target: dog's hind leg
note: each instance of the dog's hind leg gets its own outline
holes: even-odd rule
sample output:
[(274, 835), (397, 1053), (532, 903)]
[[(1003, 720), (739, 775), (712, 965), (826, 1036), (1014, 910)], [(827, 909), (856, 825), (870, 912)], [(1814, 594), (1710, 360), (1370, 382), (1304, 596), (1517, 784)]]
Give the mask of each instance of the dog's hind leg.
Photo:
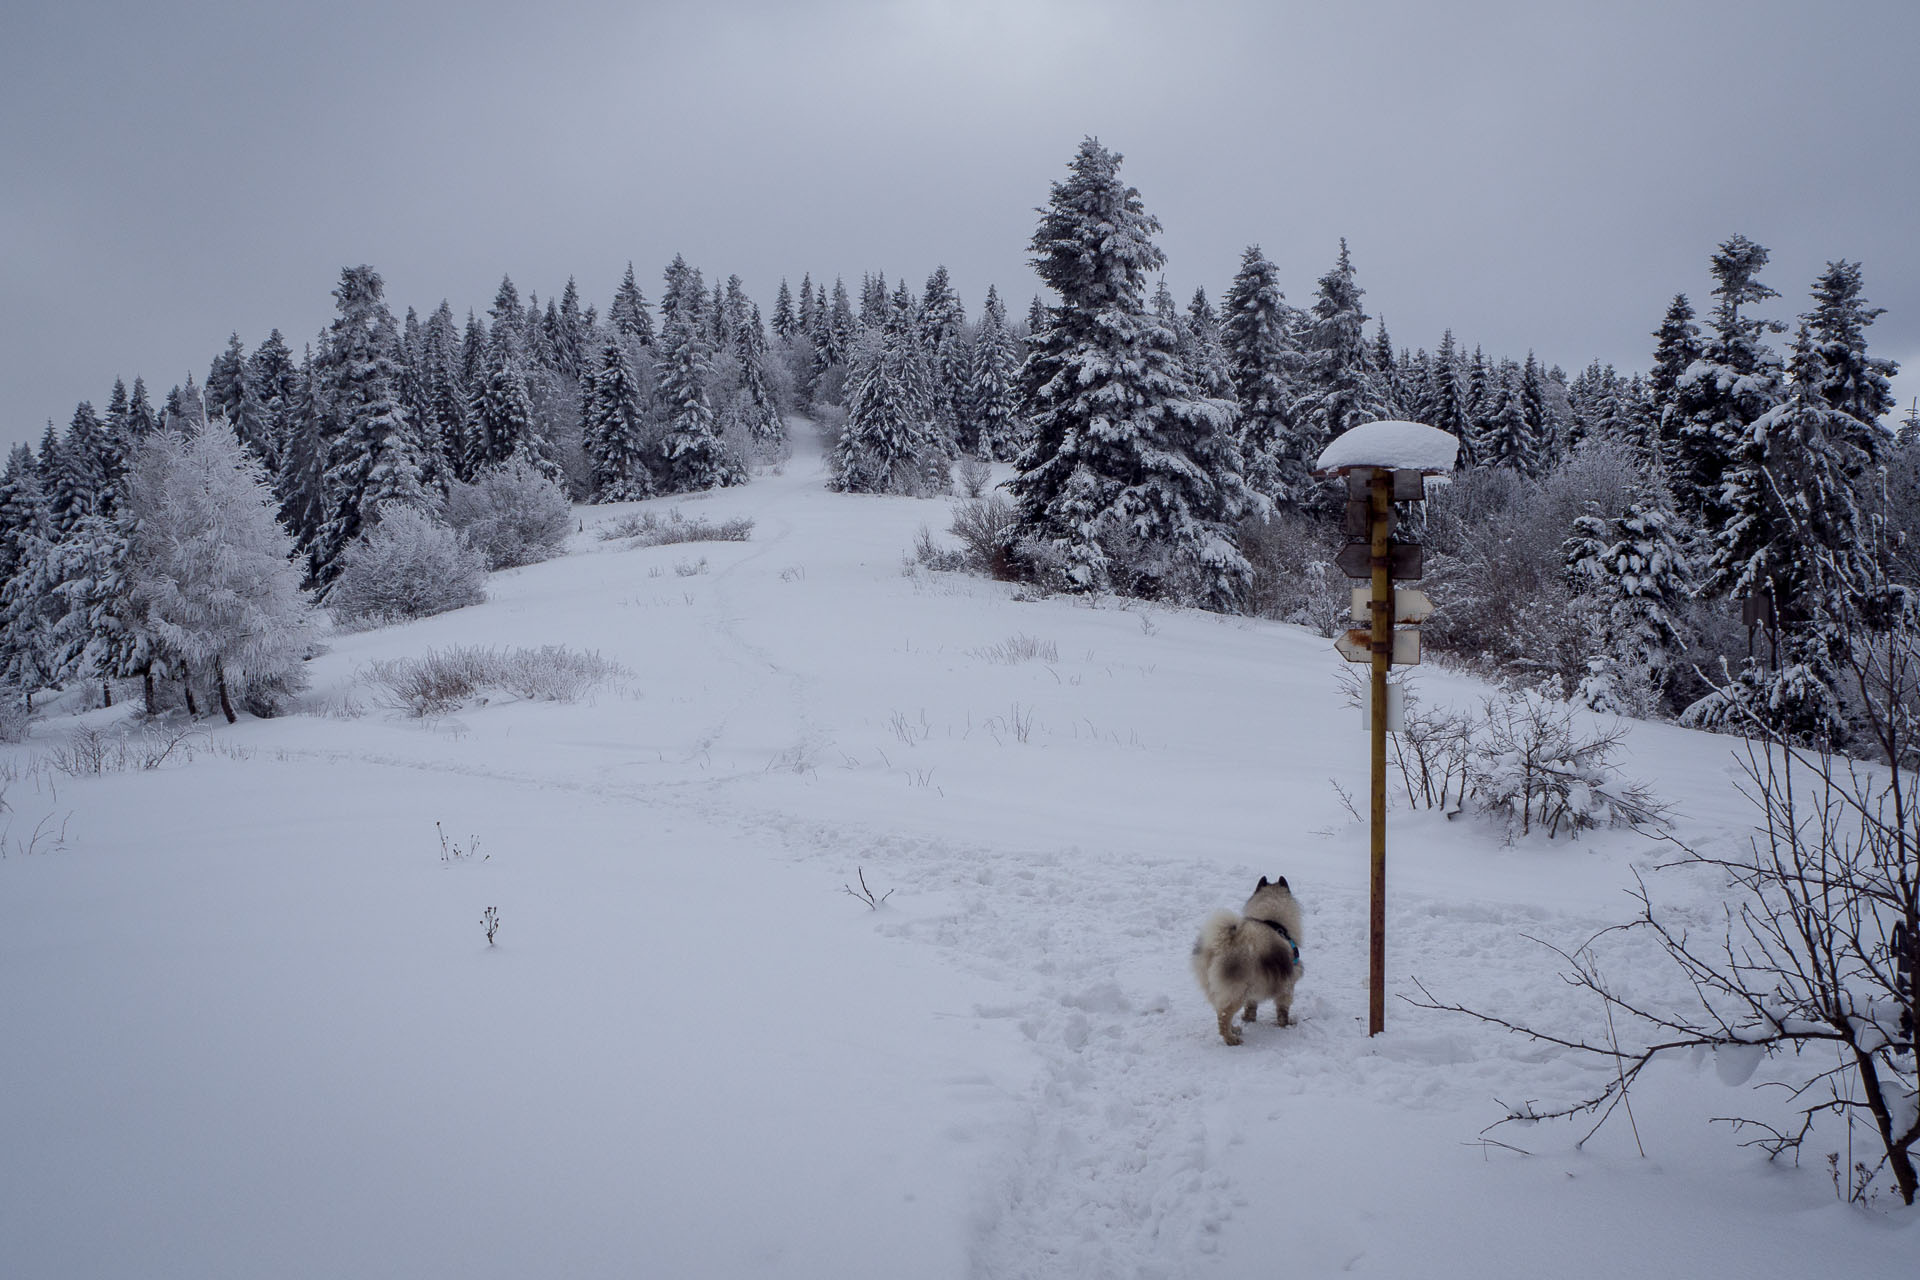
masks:
[(1230, 1046), (1236, 1046), (1243, 1043), (1243, 1038), (1240, 1032), (1233, 1024), (1234, 1009), (1230, 1007), (1224, 1010), (1217, 1011), (1218, 1027), (1223, 1041)]
[(1249, 1001), (1245, 1007), (1242, 1020), (1248, 1024), (1257, 1024), (1259, 1001)]

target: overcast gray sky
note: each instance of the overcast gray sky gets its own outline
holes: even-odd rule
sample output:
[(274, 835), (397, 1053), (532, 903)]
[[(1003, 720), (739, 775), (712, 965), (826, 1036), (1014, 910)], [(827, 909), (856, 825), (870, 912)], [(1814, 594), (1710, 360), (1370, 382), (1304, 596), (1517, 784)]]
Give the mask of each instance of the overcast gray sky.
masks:
[(572, 276), (602, 311), (629, 258), (651, 299), (674, 252), (769, 303), (780, 279), (880, 271), (916, 283), (945, 262), (973, 315), (990, 281), (1020, 309), (1036, 288), (1025, 253), (1038, 206), (1086, 133), (1125, 154), (1124, 173), (1164, 225), (1169, 281), (1183, 301), (1198, 284), (1218, 299), (1248, 242), (1262, 243), (1300, 304), (1347, 236), (1369, 304), (1401, 345), (1433, 347), (1448, 325), (1464, 343), (1577, 369), (1593, 358), (1644, 369), (1661, 312), (1677, 290), (1705, 311), (1708, 254), (1735, 231), (1773, 249), (1774, 315), (1790, 320), (1826, 259), (1862, 260), (1868, 298), (1889, 310), (1871, 333), (1875, 351), (1920, 368), (1920, 95), (1914, 74), (1920, 2), (1805, 3), (1149, 3), (1036, 0), (651, 4), (567, 0), (290, 4), (0, 0), (0, 437), (33, 437), (84, 397), (102, 405), (115, 375), (144, 374), (156, 398), (239, 334), (250, 348), (277, 325), (296, 348), (328, 321), (339, 268), (366, 261), (383, 271), (394, 306), (485, 308), (503, 271), (545, 298)]

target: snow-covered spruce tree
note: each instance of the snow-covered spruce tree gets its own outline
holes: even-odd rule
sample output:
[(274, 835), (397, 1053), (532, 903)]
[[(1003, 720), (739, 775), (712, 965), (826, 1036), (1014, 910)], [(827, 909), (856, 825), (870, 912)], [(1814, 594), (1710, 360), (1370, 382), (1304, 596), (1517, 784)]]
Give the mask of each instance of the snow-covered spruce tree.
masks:
[(109, 474), (116, 464), (110, 457), (105, 431), (90, 402), (82, 402), (77, 406), (57, 453), (48, 490), (51, 517), (56, 530), (63, 536), (86, 516), (103, 512), (109, 500), (107, 491)]
[(1197, 390), (1208, 397), (1232, 401), (1234, 397), (1233, 381), (1222, 339), (1220, 321), (1203, 288), (1196, 288), (1180, 327), (1180, 353), (1190, 381)]
[(1686, 712), (1689, 722), (1713, 726), (1757, 719), (1773, 731), (1804, 740), (1839, 744), (1845, 733), (1839, 675), (1854, 639), (1840, 624), (1846, 613), (1833, 598), (1859, 599), (1874, 572), (1854, 483), (1874, 456), (1866, 443), (1882, 430), (1830, 405), (1822, 394), (1827, 369), (1805, 323), (1796, 336), (1787, 397), (1750, 423), (1724, 468), (1718, 505), (1725, 521), (1711, 532), (1707, 589), (1717, 595), (1770, 598), (1774, 607), (1767, 654), (1748, 661), (1731, 687), (1712, 694)]
[(600, 345), (593, 377), (583, 392), (582, 438), (592, 469), (592, 501), (601, 503), (630, 501), (651, 496), (656, 489), (647, 453), (642, 402), (638, 382), (627, 349), (617, 330), (612, 330)]
[(22, 695), (29, 708), (33, 692), (49, 684), (58, 666), (57, 641), (53, 633), (63, 607), (52, 591), (54, 583), (52, 557), (57, 546), (39, 465), (29, 445), (15, 445), (0, 481), (0, 680)]
[(276, 476), (284, 464), (286, 443), (291, 427), (291, 417), (299, 403), (302, 390), (299, 369), (280, 331), (272, 329), (248, 359), (246, 379), (260, 404), (264, 420), (263, 441), (260, 454), (270, 476)]
[(776, 338), (782, 341), (790, 340), (797, 330), (800, 322), (796, 315), (793, 296), (787, 280), (783, 275), (777, 292), (771, 324), (772, 330)]
[(1796, 366), (1795, 377), (1811, 379), (1820, 402), (1857, 423), (1855, 439), (1870, 464), (1879, 461), (1889, 440), (1877, 423), (1895, 407), (1889, 380), (1899, 372), (1897, 362), (1867, 354), (1865, 331), (1885, 309), (1869, 307), (1861, 295), (1862, 284), (1860, 263), (1830, 262), (1813, 286), (1814, 310), (1800, 317), (1807, 327), (1811, 363)]
[(739, 383), (732, 406), (735, 419), (741, 424), (756, 454), (764, 458), (779, 457), (786, 440), (785, 422), (768, 379), (767, 370), (769, 351), (765, 328), (757, 304), (747, 303), (742, 317), (732, 330), (732, 352), (737, 366)]
[(471, 475), (498, 465), (519, 453), (534, 431), (534, 405), (517, 354), (518, 346), (504, 327), (495, 327), (486, 376), (474, 404), (465, 470)]
[(1566, 567), (1574, 595), (1593, 601), (1601, 625), (1600, 648), (1579, 688), (1580, 698), (1595, 711), (1649, 717), (1658, 713), (1671, 668), (1684, 646), (1676, 618), (1690, 594), (1688, 563), (1667, 496), (1646, 484), (1621, 515), (1608, 519), (1593, 503), (1575, 522), (1565, 546)]
[(1473, 435), (1460, 356), (1450, 327), (1443, 334), (1442, 341), (1430, 364), (1425, 422), (1454, 435), (1461, 441), (1461, 451), (1457, 466), (1463, 471), (1477, 462), (1471, 448)]
[(1700, 332), (1691, 303), (1685, 294), (1677, 294), (1672, 301), (1660, 327), (1654, 334), (1656, 341), (1653, 363), (1648, 375), (1648, 388), (1658, 445), (1663, 461), (1670, 462), (1673, 457), (1682, 419), (1677, 391), (1679, 381), (1700, 354)]
[(126, 582), (138, 628), (151, 637), (154, 650), (172, 660), (190, 684), (210, 682), (230, 723), (237, 717), (232, 702), (253, 690), (296, 679), (310, 639), (310, 608), (291, 562), (292, 540), (275, 518), (275, 500), (262, 469), (224, 427), (187, 438), (172, 432), (155, 436), (141, 447), (129, 472), (127, 502), (131, 533)]
[(1085, 138), (1064, 181), (1055, 184), (1031, 243), (1036, 270), (1061, 301), (1031, 343), (1023, 377), (1034, 432), (1012, 482), (1021, 536), (1068, 590), (1091, 591), (1109, 588), (1232, 610), (1243, 596), (1251, 570), (1233, 542), (1232, 526), (1251, 505), (1232, 433), (1232, 406), (1196, 395), (1179, 365), (1175, 334), (1145, 311), (1145, 277), (1165, 261), (1151, 237), (1160, 227), (1118, 175), (1120, 156)]
[(1558, 424), (1547, 402), (1546, 373), (1530, 350), (1521, 371), (1521, 410), (1526, 426), (1530, 460), (1527, 470), (1532, 474), (1539, 475), (1551, 470), (1561, 455)]
[(633, 266), (629, 261), (624, 276), (616, 291), (607, 316), (608, 321), (621, 336), (645, 347), (653, 346), (654, 339), (654, 326), (652, 317), (635, 277)]
[(1524, 475), (1533, 475), (1536, 458), (1535, 443), (1525, 413), (1519, 369), (1508, 362), (1497, 373), (1489, 387), (1491, 405), (1476, 431), (1478, 456), (1483, 465), (1502, 467)]
[(1007, 461), (1018, 455), (1024, 431), (1018, 382), (1020, 358), (1016, 343), (1006, 324), (1006, 313), (991, 285), (971, 353), (968, 388), (961, 437), (981, 457)]
[(1756, 278), (1768, 259), (1768, 250), (1737, 234), (1721, 245), (1711, 261), (1719, 301), (1697, 358), (1680, 376), (1674, 387), (1676, 428), (1668, 461), (1677, 507), (1697, 528), (1718, 529), (1731, 514), (1723, 500), (1722, 478), (1753, 424), (1783, 398), (1780, 356), (1766, 344), (1766, 334), (1784, 331), (1783, 324), (1746, 315), (1742, 309), (1778, 294)]
[(1304, 362), (1292, 339), (1292, 316), (1279, 285), (1276, 269), (1258, 245), (1249, 245), (1223, 303), (1222, 336), (1234, 396), (1238, 401), (1242, 453), (1249, 485), (1283, 508), (1295, 507), (1313, 483), (1309, 476), (1315, 455), (1303, 453), (1302, 442), (1292, 429), (1291, 408), (1296, 396), (1294, 381)]
[(1305, 320), (1305, 365), (1296, 385), (1300, 388), (1291, 412), (1304, 457), (1315, 458), (1326, 444), (1355, 425), (1387, 417), (1387, 405), (1379, 387), (1363, 330), (1368, 317), (1361, 308), (1362, 289), (1358, 285), (1344, 237), (1335, 266), (1319, 279), (1316, 297)]
[(711, 358), (696, 318), (687, 316), (685, 306), (678, 308), (659, 339), (664, 351), (659, 390), (668, 426), (664, 442), (666, 489), (670, 492), (685, 492), (744, 483), (747, 477), (744, 465), (731, 454), (720, 434), (707, 387)]
[(396, 396), (399, 370), (394, 319), (383, 298), (384, 282), (371, 266), (344, 268), (335, 293), (339, 313), (323, 337), (313, 374), (319, 385), (316, 397), (327, 417), (324, 489), (325, 520), (310, 549), (310, 579), (324, 587), (338, 573), (338, 557), (384, 503), (425, 504), (415, 440)]
[(99, 679), (104, 704), (112, 705), (112, 679), (147, 676), (149, 713), (154, 709), (152, 693), (153, 638), (140, 621), (131, 593), (132, 518), (124, 511), (112, 516), (87, 515), (54, 550), (53, 592), (60, 598), (62, 613), (52, 630), (56, 665), (63, 676)]
[(857, 344), (849, 382), (847, 423), (834, 453), (830, 486), (838, 491), (924, 495), (946, 489), (946, 456), (934, 421), (936, 393), (916, 322), (911, 295), (903, 287), (893, 301), (891, 317), (878, 329), (865, 333)]
[(957, 444), (969, 364), (965, 331), (966, 319), (964, 307), (952, 287), (946, 267), (941, 265), (929, 276), (919, 307), (920, 343), (930, 374), (934, 426), (952, 443)]

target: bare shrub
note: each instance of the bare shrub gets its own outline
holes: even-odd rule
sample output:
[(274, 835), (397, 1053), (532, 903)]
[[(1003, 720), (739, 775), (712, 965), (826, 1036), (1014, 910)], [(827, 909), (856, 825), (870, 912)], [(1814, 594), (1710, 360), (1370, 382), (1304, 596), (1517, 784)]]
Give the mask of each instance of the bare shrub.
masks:
[(485, 559), (453, 530), (412, 507), (389, 505), (383, 509), (379, 523), (348, 548), (344, 555), (345, 567), (326, 600), (339, 622), (353, 627), (372, 627), (448, 611), (484, 601)]
[(994, 494), (983, 498), (970, 498), (954, 505), (950, 532), (961, 541), (964, 568), (1000, 580), (1015, 580), (1022, 576), (1016, 550), (1017, 518), (1013, 503), (1002, 495)]
[(0, 743), (18, 743), (25, 740), (29, 731), (29, 717), (25, 697), (17, 687), (10, 684), (0, 684)]
[(128, 737), (90, 726), (75, 729), (66, 742), (50, 751), (47, 762), (52, 769), (73, 777), (102, 775), (110, 773), (154, 770), (172, 758), (191, 760), (193, 753), (191, 740), (198, 735), (190, 725), (177, 724), (168, 726), (152, 726)]
[(364, 670), (361, 677), (380, 691), (381, 704), (419, 718), (447, 714), (486, 689), (499, 689), (528, 700), (570, 703), (624, 674), (624, 668), (595, 652), (580, 652), (557, 646), (505, 650), (467, 646), (456, 646), (430, 651), (420, 657), (375, 661)]
[(627, 515), (602, 528), (598, 535), (603, 542), (630, 538), (637, 547), (716, 541), (748, 541), (755, 522), (744, 517), (715, 522), (703, 516), (688, 519), (679, 508), (672, 508), (664, 521), (655, 512), (649, 511)]
[(967, 499), (979, 499), (990, 481), (992, 472), (990, 464), (984, 460), (970, 455), (964, 455), (956, 464), (954, 473), (962, 493)]
[(1254, 616), (1310, 627), (1325, 637), (1345, 628), (1351, 600), (1349, 582), (1333, 563), (1342, 541), (1333, 522), (1283, 513), (1243, 522), (1238, 531), (1239, 548), (1252, 570), (1246, 609)]
[(524, 460), (517, 459), (477, 475), (471, 483), (453, 482), (449, 487), (444, 506), (447, 523), (481, 554), (489, 571), (539, 562), (559, 555), (573, 523), (566, 492)]

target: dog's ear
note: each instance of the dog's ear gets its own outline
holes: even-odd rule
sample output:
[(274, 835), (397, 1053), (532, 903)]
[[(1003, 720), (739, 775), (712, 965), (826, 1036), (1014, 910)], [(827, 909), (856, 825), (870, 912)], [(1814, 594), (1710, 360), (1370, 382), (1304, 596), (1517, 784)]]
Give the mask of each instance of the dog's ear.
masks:
[(1273, 883), (1274, 887), (1282, 889), (1289, 889), (1288, 883), (1285, 876), (1277, 877)]
[(1265, 876), (1263, 875), (1260, 879), (1256, 888), (1257, 889), (1268, 887), (1269, 882)]

